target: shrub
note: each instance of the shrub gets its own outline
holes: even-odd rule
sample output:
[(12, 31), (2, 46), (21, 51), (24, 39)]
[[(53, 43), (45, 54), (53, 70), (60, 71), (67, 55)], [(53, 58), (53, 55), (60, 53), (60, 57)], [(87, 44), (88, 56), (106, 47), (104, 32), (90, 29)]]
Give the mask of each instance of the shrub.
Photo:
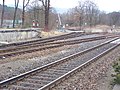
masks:
[(113, 76), (115, 77), (113, 83), (116, 84), (120, 84), (120, 63), (118, 62), (119, 63), (115, 63), (113, 66), (114, 72), (115, 70), (116, 75)]

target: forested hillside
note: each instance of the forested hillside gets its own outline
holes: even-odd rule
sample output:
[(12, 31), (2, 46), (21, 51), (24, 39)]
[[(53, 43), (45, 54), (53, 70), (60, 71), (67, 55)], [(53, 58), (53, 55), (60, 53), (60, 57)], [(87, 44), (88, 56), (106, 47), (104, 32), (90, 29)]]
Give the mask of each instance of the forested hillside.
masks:
[[(14, 8), (15, 7), (9, 7), (5, 5), (5, 10), (4, 19), (9, 20), (13, 20)], [(15, 19), (21, 19), (21, 11), (22, 13), (21, 9), (18, 9), (17, 14), (17, 18)], [(0, 16), (1, 18), (2, 7), (1, 3), (0, 6)]]

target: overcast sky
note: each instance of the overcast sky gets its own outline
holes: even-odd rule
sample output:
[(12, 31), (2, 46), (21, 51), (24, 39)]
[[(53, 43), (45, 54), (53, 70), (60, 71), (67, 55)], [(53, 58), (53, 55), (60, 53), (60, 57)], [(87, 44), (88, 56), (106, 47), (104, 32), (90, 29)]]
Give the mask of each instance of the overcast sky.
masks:
[[(103, 10), (109, 12), (116, 11), (120, 11), (120, 0), (91, 0), (93, 1), (97, 4), (100, 10)], [(59, 8), (72, 8), (78, 5), (78, 1), (81, 1), (79, 0), (51, 0), (51, 6)], [(14, 4), (14, 0), (4, 0), (6, 1), (5, 4), (9, 6), (15, 5)], [(20, 5), (22, 5), (22, 0), (20, 0)], [(0, 0), (0, 3), (2, 3), (2, 0)], [(85, 0), (81, 0), (83, 1)]]

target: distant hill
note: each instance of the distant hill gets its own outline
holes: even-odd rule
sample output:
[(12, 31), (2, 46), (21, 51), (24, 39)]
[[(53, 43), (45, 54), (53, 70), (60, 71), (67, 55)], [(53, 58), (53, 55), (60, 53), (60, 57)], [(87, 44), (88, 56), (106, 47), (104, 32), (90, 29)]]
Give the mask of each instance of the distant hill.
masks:
[[(4, 19), (6, 19), (6, 20), (13, 20), (13, 14), (14, 14), (14, 7), (10, 7), (5, 5), (5, 13), (4, 13)], [(17, 11), (17, 15), (16, 15), (17, 16), (16, 18), (19, 19), (21, 18), (21, 12), (22, 12), (21, 9), (18, 9), (18, 11)], [(0, 4), (0, 13), (2, 12), (2, 5)], [(0, 14), (0, 15), (2, 15)], [(1, 17), (1, 16), (0, 17)]]

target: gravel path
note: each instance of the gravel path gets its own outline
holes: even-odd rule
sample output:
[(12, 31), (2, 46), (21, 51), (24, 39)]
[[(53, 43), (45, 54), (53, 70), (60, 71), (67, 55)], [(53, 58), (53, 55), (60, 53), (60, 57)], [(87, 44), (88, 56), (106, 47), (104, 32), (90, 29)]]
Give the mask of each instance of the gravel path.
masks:
[[(88, 42), (70, 46), (65, 46), (61, 48), (57, 49), (59, 50), (55, 49), (55, 51), (53, 50), (46, 50), (41, 52), (37, 52), (25, 55), (21, 55), (13, 58), (11, 58), (0, 60), (0, 80), (1, 80), (14, 76), (27, 71), (32, 69), (46, 64), (56, 60), (64, 57), (79, 51), (81, 51), (85, 49), (89, 48), (93, 46), (101, 43), (107, 41), (105, 40), (99, 40), (99, 42), (97, 41)], [(32, 54), (32, 58), (30, 58), (31, 56)], [(107, 40), (109, 40), (108, 38)], [(36, 56), (37, 54), (37, 58)]]
[[(77, 73), (77, 74), (66, 80), (54, 88), (52, 89), (55, 90), (111, 90), (111, 87), (108, 82), (109, 80), (110, 79), (106, 79), (107, 81), (106, 83), (104, 79), (106, 77), (110, 78), (108, 77), (111, 75), (107, 75), (107, 71), (108, 73), (110, 66), (111, 68), (111, 64), (117, 60), (119, 58), (120, 54), (120, 46), (118, 47), (114, 50), (112, 51), (108, 54), (103, 57), (96, 62), (92, 64), (83, 70)], [(106, 87), (102, 85), (106, 84)]]

